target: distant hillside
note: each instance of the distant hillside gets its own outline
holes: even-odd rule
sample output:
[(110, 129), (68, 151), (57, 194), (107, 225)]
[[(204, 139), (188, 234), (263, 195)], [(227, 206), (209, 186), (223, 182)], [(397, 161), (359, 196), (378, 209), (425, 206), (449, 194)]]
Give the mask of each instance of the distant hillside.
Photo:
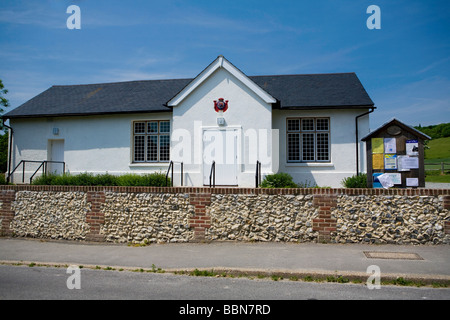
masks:
[(433, 139), (427, 142), (425, 150), (425, 160), (434, 160), (429, 162), (450, 162), (450, 137), (443, 138)]
[(441, 123), (443, 124), (436, 125), (432, 125), (424, 127), (422, 127), (419, 123), (419, 126), (413, 127), (416, 129), (429, 136), (433, 139), (437, 139), (441, 138), (450, 137), (450, 123)]

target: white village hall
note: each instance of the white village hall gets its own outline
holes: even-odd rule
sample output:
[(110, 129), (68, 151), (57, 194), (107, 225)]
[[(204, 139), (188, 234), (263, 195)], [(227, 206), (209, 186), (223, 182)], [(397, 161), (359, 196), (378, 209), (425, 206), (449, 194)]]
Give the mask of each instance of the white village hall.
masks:
[(341, 187), (341, 179), (366, 171), (364, 143), (359, 140), (369, 133), (369, 114), (375, 109), (374, 104), (355, 73), (248, 76), (224, 57), (220, 55), (193, 79), (166, 79), (80, 85), (55, 85), (3, 116), (8, 121), (11, 134), (8, 173), (16, 169), (10, 178), (13, 183), (28, 183), (31, 176), (37, 177), (45, 170), (49, 172), (77, 174), (86, 172), (95, 174), (108, 173), (113, 174), (167, 172), (172, 163), (173, 185), (178, 186), (209, 186), (212, 175), (216, 186), (254, 187), (258, 172), (262, 177), (268, 174), (283, 172), (290, 174), (297, 183), (322, 186)]

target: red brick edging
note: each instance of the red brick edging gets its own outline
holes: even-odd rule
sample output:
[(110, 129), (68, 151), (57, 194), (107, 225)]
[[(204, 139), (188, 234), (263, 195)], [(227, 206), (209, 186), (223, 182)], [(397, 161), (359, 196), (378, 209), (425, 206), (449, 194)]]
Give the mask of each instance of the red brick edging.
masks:
[(205, 230), (211, 226), (211, 218), (207, 213), (206, 206), (209, 206), (211, 203), (211, 193), (190, 193), (189, 198), (190, 204), (194, 206), (194, 210), (195, 214), (192, 218), (189, 219), (189, 226), (194, 229), (194, 240), (204, 240), (205, 236)]
[(100, 227), (104, 224), (105, 220), (105, 216), (103, 212), (101, 212), (101, 206), (105, 201), (105, 192), (97, 192), (87, 191), (87, 202), (91, 202), (91, 209), (86, 215), (86, 221), (90, 227), (90, 232), (86, 236), (86, 240), (91, 241), (104, 241), (104, 236), (100, 234)]
[(313, 195), (313, 203), (319, 210), (318, 218), (313, 219), (313, 231), (318, 231), (319, 233), (318, 241), (320, 242), (324, 241), (326, 242), (330, 241), (331, 237), (331, 233), (336, 231), (336, 219), (331, 217), (331, 212), (332, 208), (336, 207), (337, 203), (337, 195)]

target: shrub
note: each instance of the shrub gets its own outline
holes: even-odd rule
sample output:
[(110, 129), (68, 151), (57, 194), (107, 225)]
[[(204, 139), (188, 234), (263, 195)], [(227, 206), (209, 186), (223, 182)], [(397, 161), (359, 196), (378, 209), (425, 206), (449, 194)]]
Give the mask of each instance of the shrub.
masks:
[(117, 176), (112, 175), (107, 173), (103, 174), (102, 174), (95, 176), (95, 185), (100, 186), (116, 186), (117, 184)]
[(55, 184), (53, 182), (56, 178), (57, 176), (53, 174), (45, 174), (40, 176), (39, 176), (32, 181), (32, 184), (35, 185), (51, 185)]
[(342, 185), (347, 188), (367, 188), (367, 175), (365, 174), (361, 174), (357, 175), (354, 175), (351, 177), (344, 178), (341, 182)]
[(293, 177), (286, 173), (278, 173), (270, 175), (265, 176), (265, 177), (260, 186), (263, 188), (296, 188), (299, 186), (293, 181)]
[[(84, 173), (76, 175), (66, 174), (62, 175), (48, 174), (39, 176), (39, 177), (33, 180), (32, 185), (62, 185), (85, 186), (152, 186), (161, 187), (166, 186), (166, 181), (165, 174), (161, 173), (153, 173), (144, 175), (132, 174), (128, 174), (117, 176), (106, 173), (106, 174), (95, 175), (88, 173)], [(168, 185), (170, 185), (170, 177), (168, 180)]]
[[(149, 186), (162, 187), (166, 186), (166, 179), (165, 174), (161, 173), (154, 173), (150, 174), (143, 175), (131, 174), (127, 174), (118, 176), (117, 181), (117, 185), (124, 186)], [(168, 184), (170, 187), (170, 178), (168, 178)]]
[(5, 185), (7, 184), (5, 174), (1, 173), (0, 174), (0, 185)]

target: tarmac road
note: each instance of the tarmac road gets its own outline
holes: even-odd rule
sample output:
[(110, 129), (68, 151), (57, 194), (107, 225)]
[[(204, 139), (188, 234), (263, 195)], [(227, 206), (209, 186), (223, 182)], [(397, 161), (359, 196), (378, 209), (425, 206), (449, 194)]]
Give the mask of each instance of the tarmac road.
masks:
[[(370, 290), (363, 284), (347, 284), (323, 283), (283, 280), (278, 281), (242, 278), (224, 278), (184, 276), (169, 274), (146, 273), (114, 270), (110, 271), (80, 268), (80, 277), (79, 288), (68, 289), (67, 282), (72, 273), (67, 273), (66, 268), (39, 267), (0, 265), (0, 300), (153, 300), (177, 300), (198, 301), (203, 301), (204, 305), (209, 305), (204, 301), (222, 300), (229, 304), (236, 300), (265, 301), (273, 310), (278, 304), (267, 302), (267, 300), (414, 300), (450, 300), (450, 289), (423, 287), (419, 288), (384, 285), (379, 289)], [(293, 302), (286, 307), (295, 309)]]
[[(144, 247), (134, 247), (122, 245), (64, 241), (47, 241), (19, 238), (0, 238), (0, 263), (29, 262), (51, 263), (136, 268), (151, 268), (156, 266), (166, 271), (202, 269), (209, 269), (271, 274), (276, 273), (288, 273), (300, 276), (308, 274), (327, 275), (359, 276), (363, 279), (368, 277), (367, 268), (372, 265), (379, 266), (383, 278), (393, 278), (400, 277), (430, 281), (443, 280), (450, 281), (450, 245), (423, 245), (419, 246), (405, 245), (324, 244), (306, 243), (301, 244), (287, 243), (248, 243), (226, 242), (169, 244), (154, 244)], [(392, 253), (412, 253), (418, 255), (422, 260), (368, 258), (365, 252)]]

